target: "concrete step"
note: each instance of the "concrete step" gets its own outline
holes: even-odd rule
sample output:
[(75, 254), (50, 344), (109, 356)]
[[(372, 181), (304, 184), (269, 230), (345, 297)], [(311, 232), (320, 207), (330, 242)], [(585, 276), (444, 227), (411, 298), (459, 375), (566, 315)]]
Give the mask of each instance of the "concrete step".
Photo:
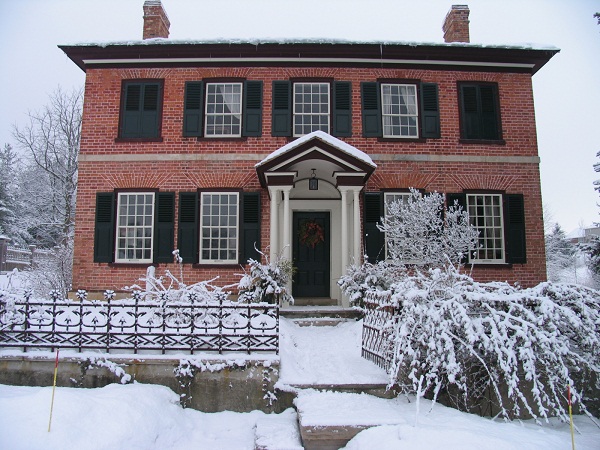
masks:
[(301, 441), (298, 423), (298, 417), (296, 411), (291, 408), (280, 414), (274, 414), (266, 415), (258, 420), (255, 429), (255, 450), (303, 450), (304, 448)]
[(337, 300), (325, 297), (319, 298), (307, 297), (309, 298), (294, 298), (294, 305), (297, 306), (337, 306)]
[(298, 411), (299, 429), (305, 450), (334, 450), (345, 446), (355, 436), (360, 432), (371, 427), (382, 425), (393, 425), (406, 422), (405, 418), (399, 416), (394, 400), (388, 400), (366, 395), (326, 391), (316, 392), (312, 390), (300, 391), (295, 402)]
[(280, 316), (290, 319), (315, 319), (319, 318), (330, 319), (339, 319), (358, 320), (360, 317), (360, 312), (352, 308), (346, 308), (335, 306), (288, 306), (280, 309)]

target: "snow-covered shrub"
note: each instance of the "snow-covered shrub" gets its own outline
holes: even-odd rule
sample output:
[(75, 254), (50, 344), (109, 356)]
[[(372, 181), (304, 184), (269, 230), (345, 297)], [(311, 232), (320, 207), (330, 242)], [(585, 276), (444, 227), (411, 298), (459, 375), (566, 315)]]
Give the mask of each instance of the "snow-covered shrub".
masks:
[(182, 267), (183, 261), (179, 254), (179, 250), (173, 251), (175, 261), (179, 266), (180, 275), (179, 278), (175, 277), (171, 271), (165, 269), (165, 274), (160, 276), (156, 276), (155, 267), (150, 265), (147, 269), (145, 277), (140, 277), (139, 280), (144, 287), (138, 284), (127, 286), (124, 289), (128, 291), (132, 291), (132, 297), (137, 300), (158, 301), (162, 303), (175, 302), (202, 303), (214, 301), (224, 300), (228, 297), (228, 293), (224, 288), (216, 286), (212, 283), (219, 278), (218, 277), (208, 280), (202, 281), (189, 285), (183, 282), (183, 271)]
[(136, 284), (123, 288), (128, 291), (132, 291), (132, 297), (137, 297), (138, 300), (153, 301), (157, 301), (163, 303), (175, 302), (198, 303), (204, 303), (226, 299), (229, 294), (222, 288), (214, 285), (213, 283), (218, 277), (188, 285), (184, 283), (174, 276), (169, 270), (165, 270), (165, 274), (160, 276), (155, 276), (155, 267), (151, 266), (147, 268), (146, 277), (140, 277), (141, 284)]
[(567, 269), (576, 270), (576, 246), (569, 241), (558, 223), (556, 223), (550, 233), (545, 236), (546, 261), (547, 269), (547, 275), (549, 280), (555, 282), (561, 281), (562, 273)]
[(366, 255), (365, 257), (365, 263), (359, 266), (355, 265), (349, 266), (345, 274), (338, 280), (338, 284), (349, 300), (352, 305), (358, 306), (362, 306), (365, 295), (369, 290), (376, 289), (385, 290), (389, 289), (392, 282), (406, 275), (407, 271), (403, 265), (391, 264), (385, 261), (380, 261), (374, 264), (368, 262)]
[(430, 396), (435, 400), (441, 394), (452, 394), (450, 399), (458, 409), (468, 409), (491, 400), (498, 408), (497, 413), (506, 419), (526, 415), (539, 419), (554, 416), (567, 420), (566, 403), (567, 387), (571, 386), (574, 400), (583, 411), (582, 392), (589, 381), (589, 375), (600, 371), (600, 298), (599, 292), (580, 287), (543, 283), (534, 288), (521, 290), (505, 283), (479, 283), (449, 266), (416, 273), (392, 283), (388, 305), (396, 307), (399, 315), (393, 326), (393, 356), (390, 366), (390, 383), (399, 385), (404, 392)]
[(406, 201), (399, 200), (390, 202), (386, 206), (386, 214), (378, 225), (378, 229), (385, 234), (388, 258), (395, 264), (414, 266), (440, 267), (450, 263), (456, 265), (461, 263), (468, 251), (476, 248), (478, 241), (478, 230), (470, 224), (467, 212), (459, 204), (450, 205), (444, 209), (445, 195), (435, 192), (425, 195), (412, 188)]
[(244, 302), (266, 302), (270, 303), (287, 302), (293, 304), (294, 300), (291, 294), (287, 289), (293, 275), (293, 266), (291, 261), (280, 257), (276, 257), (275, 261), (270, 261), (266, 254), (259, 251), (259, 252), (265, 260), (264, 264), (259, 261), (252, 259), (248, 259), (249, 269), (244, 271), (238, 284), (239, 297), (239, 301)]

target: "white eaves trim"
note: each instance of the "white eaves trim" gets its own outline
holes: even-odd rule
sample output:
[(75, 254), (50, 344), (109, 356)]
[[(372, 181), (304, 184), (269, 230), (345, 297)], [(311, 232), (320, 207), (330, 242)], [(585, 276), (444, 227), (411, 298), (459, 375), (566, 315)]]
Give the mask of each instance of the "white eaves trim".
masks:
[(454, 66), (477, 67), (510, 68), (532, 69), (535, 64), (517, 63), (461, 61), (442, 60), (404, 59), (352, 58), (320, 58), (266, 57), (265, 58), (253, 57), (218, 57), (210, 58), (132, 58), (122, 59), (118, 58), (110, 59), (83, 59), (84, 65), (119, 65), (142, 64), (157, 64), (172, 63), (176, 64), (197, 63), (227, 63), (232, 62), (255, 63), (344, 63), (356, 64), (409, 65)]

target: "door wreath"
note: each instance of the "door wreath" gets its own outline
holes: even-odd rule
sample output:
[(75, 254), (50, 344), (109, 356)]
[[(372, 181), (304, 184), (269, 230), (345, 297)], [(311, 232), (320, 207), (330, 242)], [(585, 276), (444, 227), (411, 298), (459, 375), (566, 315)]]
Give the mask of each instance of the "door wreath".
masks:
[(305, 245), (314, 249), (317, 244), (324, 241), (324, 230), (323, 226), (318, 223), (314, 220), (306, 220), (301, 223), (299, 233), (299, 239), (301, 244)]

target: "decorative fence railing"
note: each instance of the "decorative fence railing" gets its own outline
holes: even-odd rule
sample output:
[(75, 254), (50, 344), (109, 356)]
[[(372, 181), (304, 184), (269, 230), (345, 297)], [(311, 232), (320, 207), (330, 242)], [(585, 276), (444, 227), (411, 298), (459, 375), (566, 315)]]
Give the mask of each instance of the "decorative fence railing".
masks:
[(48, 250), (39, 250), (35, 245), (31, 245), (27, 248), (20, 248), (9, 245), (10, 239), (0, 235), (0, 271), (10, 271), (16, 268), (22, 270), (33, 266), (40, 261), (51, 257), (52, 252)]
[(53, 351), (57, 348), (64, 349), (74, 349), (80, 352), (88, 350), (116, 351), (136, 354), (140, 352), (150, 353), (201, 352), (279, 352), (279, 310), (277, 305), (261, 303), (240, 303), (224, 300), (201, 304), (185, 303), (151, 303), (133, 300), (115, 301), (73, 301), (69, 300), (0, 302), (0, 348), (40, 349)]
[(393, 358), (393, 332), (399, 316), (397, 307), (392, 305), (391, 298), (391, 293), (388, 291), (369, 291), (364, 298), (364, 312), (362, 338), (362, 356), (387, 370)]

